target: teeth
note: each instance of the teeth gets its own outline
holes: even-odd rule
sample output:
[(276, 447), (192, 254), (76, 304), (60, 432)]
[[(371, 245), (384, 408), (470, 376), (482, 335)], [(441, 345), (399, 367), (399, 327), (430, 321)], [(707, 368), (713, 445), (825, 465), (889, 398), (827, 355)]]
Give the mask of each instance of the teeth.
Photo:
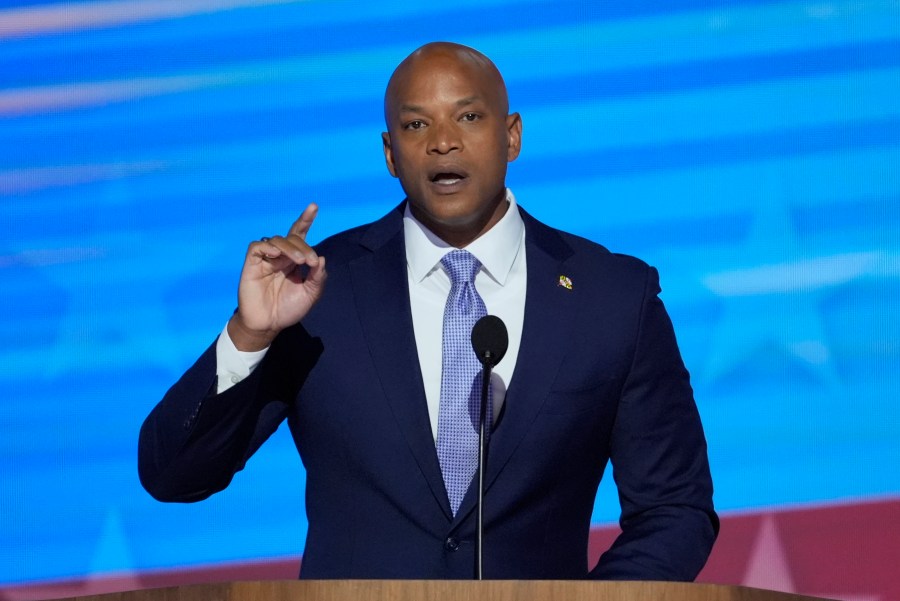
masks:
[(443, 185), (451, 185), (457, 183), (463, 178), (454, 174), (439, 174), (431, 180), (435, 183)]

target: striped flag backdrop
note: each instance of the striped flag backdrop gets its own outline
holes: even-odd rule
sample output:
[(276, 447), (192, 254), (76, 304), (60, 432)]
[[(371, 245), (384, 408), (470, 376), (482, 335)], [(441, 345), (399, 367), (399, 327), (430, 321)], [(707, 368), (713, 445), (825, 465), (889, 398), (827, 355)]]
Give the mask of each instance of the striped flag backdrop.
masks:
[[(900, 599), (896, 567), (900, 551), (900, 151), (900, 2), (893, 0), (802, 1), (696, 0), (597, 2), (462, 0), (436, 3), (292, 0), (102, 0), (79, 2), (3, 2), (0, 11), (0, 492), (0, 597), (24, 599), (203, 580), (296, 575), (305, 536), (302, 466), (285, 431), (274, 436), (226, 491), (198, 505), (159, 505), (140, 489), (136, 473), (136, 435), (142, 419), (172, 382), (215, 337), (234, 307), (239, 269), (247, 241), (285, 229), (309, 200), (322, 206), (312, 234), (315, 239), (380, 216), (403, 197), (381, 156), (381, 93), (394, 65), (421, 43), (443, 38), (475, 46), (493, 58), (507, 79), (512, 105), (524, 118), (524, 153), (511, 167), (509, 183), (523, 207), (547, 222), (640, 257), (660, 268), (665, 300), (674, 320), (708, 436), (723, 535), (701, 579), (855, 600)], [(605, 482), (596, 502), (591, 558), (614, 536), (618, 509), (613, 487)]]

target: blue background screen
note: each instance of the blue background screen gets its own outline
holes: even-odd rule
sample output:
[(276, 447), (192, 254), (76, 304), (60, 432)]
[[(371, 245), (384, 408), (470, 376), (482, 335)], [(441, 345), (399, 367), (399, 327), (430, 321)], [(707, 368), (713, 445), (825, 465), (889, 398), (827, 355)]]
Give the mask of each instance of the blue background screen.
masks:
[[(642, 258), (660, 269), (664, 300), (673, 318), (707, 432), (718, 507), (723, 513), (883, 498), (900, 495), (900, 378), (900, 4), (890, 0), (797, 2), (675, 0), (667, 2), (456, 1), (444, 3), (256, 0), (5, 3), (0, 16), (0, 465), (0, 585), (97, 574), (300, 555), (305, 535), (303, 468), (284, 427), (266, 444), (225, 492), (196, 505), (158, 504), (141, 489), (136, 472), (137, 433), (142, 420), (167, 389), (215, 338), (235, 306), (237, 278), (248, 241), (284, 231), (310, 200), (321, 205), (311, 240), (378, 218), (402, 199), (402, 190), (385, 168), (381, 145), (383, 90), (394, 65), (423, 42), (446, 38), (476, 47), (492, 58), (506, 77), (512, 106), (524, 120), (523, 151), (507, 180), (522, 207), (549, 224)], [(593, 513), (596, 524), (615, 522), (619, 512), (613, 486), (604, 481)]]

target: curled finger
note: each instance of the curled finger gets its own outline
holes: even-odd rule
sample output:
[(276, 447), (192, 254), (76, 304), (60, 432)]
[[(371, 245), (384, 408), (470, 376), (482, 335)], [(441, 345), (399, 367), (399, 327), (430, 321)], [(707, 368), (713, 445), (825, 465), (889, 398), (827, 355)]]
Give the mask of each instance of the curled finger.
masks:
[(272, 238), (268, 237), (263, 237), (259, 240), (250, 244), (249, 254), (258, 257), (264, 261), (268, 261), (276, 258), (282, 255), (282, 251), (279, 247), (272, 243)]
[(275, 236), (265, 243), (270, 244), (279, 249), (279, 256), (283, 255), (287, 257), (296, 264), (313, 266), (318, 263), (318, 256), (314, 249), (307, 244), (303, 239), (296, 236)]

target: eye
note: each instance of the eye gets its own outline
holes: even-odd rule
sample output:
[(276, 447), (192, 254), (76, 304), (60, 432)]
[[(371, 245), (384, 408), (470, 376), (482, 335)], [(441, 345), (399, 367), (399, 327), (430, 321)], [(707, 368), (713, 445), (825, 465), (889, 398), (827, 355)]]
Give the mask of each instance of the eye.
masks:
[(461, 119), (468, 122), (473, 122), (478, 120), (482, 117), (477, 113), (471, 112), (463, 114), (463, 115)]
[(404, 125), (404, 129), (411, 130), (418, 130), (425, 127), (425, 123), (420, 120), (413, 120)]

